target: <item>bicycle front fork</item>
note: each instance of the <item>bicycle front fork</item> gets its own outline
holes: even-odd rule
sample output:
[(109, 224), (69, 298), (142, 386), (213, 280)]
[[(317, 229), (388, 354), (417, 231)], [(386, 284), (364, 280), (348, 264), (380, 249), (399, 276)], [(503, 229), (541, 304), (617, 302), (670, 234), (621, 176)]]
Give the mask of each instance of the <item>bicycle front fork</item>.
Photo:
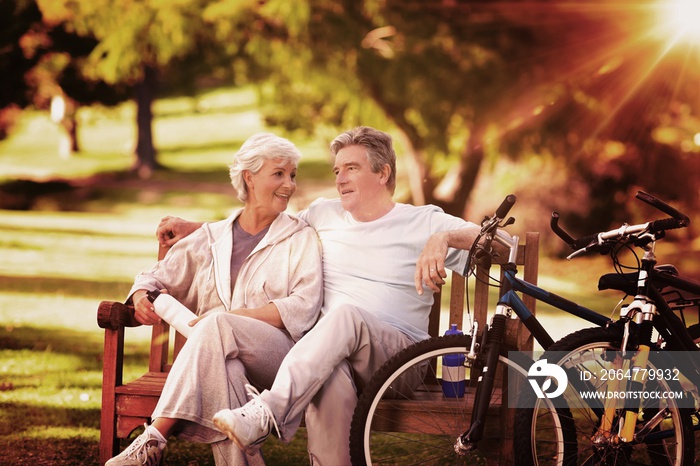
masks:
[(485, 426), (487, 414), (495, 382), (497, 364), (501, 353), (505, 336), (506, 324), (511, 312), (507, 306), (499, 304), (493, 318), (491, 327), (484, 330), (485, 339), (480, 349), (487, 349), (485, 361), (477, 381), (475, 398), (470, 428), (457, 439), (455, 450), (458, 454), (463, 455), (476, 448), (478, 441), (482, 438)]
[[(598, 430), (592, 439), (594, 444), (602, 444), (609, 443), (618, 444), (632, 442), (635, 436), (635, 430), (639, 413), (639, 406), (625, 408), (616, 433), (612, 433), (613, 423), (616, 416), (618, 399), (608, 398), (605, 403), (604, 412)], [(644, 320), (640, 313), (636, 323), (639, 329), (639, 339), (640, 343), (631, 360), (630, 372), (631, 376), (626, 390), (639, 393), (643, 391), (645, 381), (643, 375), (649, 359), (652, 325), (650, 320)], [(632, 322), (628, 321), (625, 324), (625, 330), (621, 347), (613, 362), (613, 368), (618, 369), (622, 368), (624, 356), (629, 335), (629, 327)], [(609, 378), (606, 391), (614, 393), (619, 392), (622, 381), (617, 378)]]

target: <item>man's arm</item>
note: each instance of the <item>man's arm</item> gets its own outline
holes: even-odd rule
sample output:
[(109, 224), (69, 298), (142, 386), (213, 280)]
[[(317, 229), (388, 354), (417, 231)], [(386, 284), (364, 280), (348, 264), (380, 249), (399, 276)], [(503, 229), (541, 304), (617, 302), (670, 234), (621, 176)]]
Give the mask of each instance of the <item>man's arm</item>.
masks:
[[(449, 248), (469, 250), (482, 229), (474, 223), (466, 228), (435, 233), (429, 238), (417, 261), (414, 277), (416, 289), (419, 295), (423, 293), (423, 283), (433, 291), (439, 291), (439, 285), (444, 284), (447, 273), (445, 269), (445, 261)], [(491, 244), (492, 252), (507, 258), (508, 248), (494, 240)], [(510, 237), (503, 230), (499, 230), (497, 234), (501, 236)]]
[(439, 285), (444, 284), (447, 273), (445, 267), (445, 260), (447, 256), (448, 248), (465, 249), (469, 249), (476, 238), (480, 230), (478, 226), (472, 225), (466, 228), (455, 230), (450, 230), (434, 233), (427, 241), (417, 261), (414, 279), (417, 292), (422, 295), (423, 291), (423, 283), (435, 292), (439, 291)]
[(170, 247), (176, 243), (181, 239), (191, 234), (203, 225), (203, 222), (192, 222), (176, 217), (166, 216), (161, 219), (156, 232), (156, 236), (160, 244), (165, 247)]

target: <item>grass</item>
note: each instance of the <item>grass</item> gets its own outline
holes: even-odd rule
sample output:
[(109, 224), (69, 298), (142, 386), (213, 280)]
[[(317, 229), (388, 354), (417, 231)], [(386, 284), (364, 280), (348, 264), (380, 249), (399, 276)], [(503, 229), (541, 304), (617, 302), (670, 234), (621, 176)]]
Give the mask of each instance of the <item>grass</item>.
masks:
[[(155, 133), (161, 160), (168, 169), (145, 181), (120, 174), (131, 165), (130, 149), (133, 144), (133, 107), (127, 104), (115, 109), (85, 108), (80, 114), (80, 137), (84, 152), (64, 160), (57, 155), (58, 131), (45, 114), (27, 112), (12, 138), (0, 143), (0, 182), (22, 178), (41, 180), (59, 178), (77, 180), (76, 188), (66, 193), (36, 197), (31, 211), (0, 210), (0, 419), (0, 464), (27, 465), (96, 464), (100, 408), (102, 332), (96, 325), (96, 307), (101, 300), (124, 300), (136, 273), (151, 266), (157, 251), (153, 233), (160, 218), (167, 213), (195, 220), (223, 218), (235, 204), (225, 170), (233, 149), (252, 133), (264, 129), (255, 108), (254, 92), (246, 90), (216, 90), (193, 99), (170, 99), (156, 104)], [(540, 283), (594, 308), (610, 309), (611, 297), (600, 296), (593, 287), (602, 262), (595, 260), (562, 263), (542, 258)], [(318, 195), (333, 195), (332, 178), (326, 158), (326, 141), (295, 140), (304, 153), (293, 210), (301, 208)], [(149, 328), (140, 328), (127, 331), (125, 380), (132, 379), (146, 371)], [(303, 430), (288, 447), (272, 440), (264, 446), (268, 464), (308, 464)], [(214, 464), (208, 446), (172, 441), (167, 448), (168, 465), (197, 465)], [(544, 307), (538, 313), (563, 335), (580, 324), (564, 320)]]

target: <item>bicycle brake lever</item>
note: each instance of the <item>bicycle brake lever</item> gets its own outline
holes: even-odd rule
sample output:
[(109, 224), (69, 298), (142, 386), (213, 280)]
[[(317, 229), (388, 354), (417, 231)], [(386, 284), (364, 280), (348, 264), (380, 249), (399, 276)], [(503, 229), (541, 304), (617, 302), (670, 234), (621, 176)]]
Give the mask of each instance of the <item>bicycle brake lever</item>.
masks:
[(573, 253), (566, 257), (568, 261), (584, 253), (589, 252), (592, 248), (597, 247), (601, 248), (599, 252), (602, 256), (603, 255), (609, 254), (610, 251), (609, 246), (606, 246), (605, 242), (601, 241), (599, 235), (598, 240), (593, 241), (586, 246), (582, 248), (577, 250)]
[(588, 245), (583, 248), (577, 250), (568, 256), (567, 257), (568, 261), (580, 255), (590, 251), (591, 247), (598, 246), (598, 243), (595, 242)]
[(578, 250), (566, 257), (567, 260), (570, 260), (586, 252), (587, 252), (587, 248), (582, 248)]
[(469, 351), (466, 357), (469, 361), (473, 361), (476, 359), (477, 355), (475, 350), (478, 330), (478, 323), (475, 319), (471, 331), (471, 335), (472, 339)]
[(497, 225), (498, 219), (496, 218), (489, 218), (482, 222), (481, 233), (481, 235), (488, 234), (492, 228), (496, 225)]

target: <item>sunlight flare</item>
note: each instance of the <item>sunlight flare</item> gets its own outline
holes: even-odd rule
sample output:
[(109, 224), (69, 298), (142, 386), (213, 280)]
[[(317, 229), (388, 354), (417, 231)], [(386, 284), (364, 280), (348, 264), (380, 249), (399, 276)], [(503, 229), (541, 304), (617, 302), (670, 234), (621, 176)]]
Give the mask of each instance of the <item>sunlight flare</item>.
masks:
[(700, 1), (696, 0), (676, 0), (668, 1), (666, 0), (661, 3), (664, 13), (664, 24), (670, 33), (674, 35), (677, 41), (689, 41), (697, 44), (700, 43)]

